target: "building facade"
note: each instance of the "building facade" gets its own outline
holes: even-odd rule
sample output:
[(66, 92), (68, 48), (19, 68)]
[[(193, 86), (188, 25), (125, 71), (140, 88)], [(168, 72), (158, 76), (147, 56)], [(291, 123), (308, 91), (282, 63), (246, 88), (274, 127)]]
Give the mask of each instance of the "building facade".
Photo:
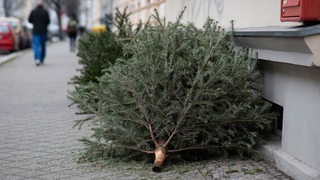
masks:
[(280, 109), (281, 117), (280, 121), (278, 121), (281, 125), (279, 136), (273, 139), (261, 148), (273, 163), (274, 162), (276, 167), (288, 175), (295, 179), (320, 179), (320, 156), (318, 152), (320, 148), (320, 133), (319, 129), (320, 125), (320, 81), (320, 25), (303, 27), (301, 22), (280, 22), (280, 6), (281, 4), (279, 0), (262, 0), (258, 1), (254, 0), (203, 0), (199, 1), (195, 0), (175, 0), (173, 1), (167, 1), (166, 18), (173, 20), (182, 9), (186, 6), (186, 11), (184, 17), (184, 22), (193, 22), (200, 28), (208, 17), (218, 20), (220, 25), (226, 29), (230, 29), (231, 21), (234, 21), (235, 33), (236, 37), (234, 39), (237, 46), (252, 49), (254, 53), (259, 59), (259, 67), (264, 79), (264, 90), (263, 94), (266, 99), (272, 102)]
[(114, 3), (114, 8), (118, 8), (122, 13), (126, 7), (128, 12), (133, 13), (129, 16), (130, 20), (133, 24), (137, 24), (141, 21), (142, 23), (146, 23), (154, 12), (154, 10), (157, 10), (160, 17), (160, 18), (164, 18), (166, 15), (166, 2), (169, 0), (116, 0)]

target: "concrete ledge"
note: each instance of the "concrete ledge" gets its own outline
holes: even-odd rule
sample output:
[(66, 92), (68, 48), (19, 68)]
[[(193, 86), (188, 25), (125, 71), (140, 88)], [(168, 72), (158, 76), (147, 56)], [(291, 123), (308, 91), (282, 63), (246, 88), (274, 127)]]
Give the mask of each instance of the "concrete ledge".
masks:
[(315, 25), (311, 26), (302, 26), (288, 27), (284, 26), (264, 27), (248, 28), (238, 29), (235, 30), (234, 35), (238, 37), (288, 37), (304, 37), (312, 35), (319, 34), (320, 32), (320, 25)]
[(320, 25), (313, 25), (315, 26), (301, 27), (271, 27), (253, 28), (237, 29), (234, 33), (234, 41), (237, 47), (241, 47), (253, 49), (258, 55), (259, 59), (274, 61), (298, 65), (307, 66), (320, 66), (320, 53), (318, 49), (320, 45)]
[(320, 178), (320, 172), (305, 164), (295, 158), (281, 149), (281, 147), (280, 143), (281, 139), (279, 138), (274, 138), (266, 144), (261, 146), (259, 149), (264, 155), (266, 157), (266, 161), (270, 163), (274, 164), (274, 166), (287, 175), (294, 179), (301, 180), (319, 180)]
[(291, 64), (296, 65), (305, 66), (310, 67), (314, 65), (313, 56), (312, 54), (301, 53), (295, 52), (275, 51), (271, 50), (259, 49), (255, 49), (254, 51), (253, 49), (253, 54), (257, 54), (256, 58), (258, 57), (261, 60), (265, 60), (275, 62)]

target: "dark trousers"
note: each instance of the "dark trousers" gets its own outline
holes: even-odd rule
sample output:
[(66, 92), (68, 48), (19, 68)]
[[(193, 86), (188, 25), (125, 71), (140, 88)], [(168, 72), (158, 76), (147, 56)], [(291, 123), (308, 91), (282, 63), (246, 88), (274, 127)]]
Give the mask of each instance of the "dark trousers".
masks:
[(41, 35), (33, 34), (32, 41), (33, 53), (34, 51), (34, 57), (35, 61), (39, 61), (43, 63), (46, 55), (46, 45), (47, 35)]
[(71, 33), (69, 34), (70, 44), (70, 50), (71, 52), (75, 52), (76, 48), (76, 44), (77, 34), (75, 33)]

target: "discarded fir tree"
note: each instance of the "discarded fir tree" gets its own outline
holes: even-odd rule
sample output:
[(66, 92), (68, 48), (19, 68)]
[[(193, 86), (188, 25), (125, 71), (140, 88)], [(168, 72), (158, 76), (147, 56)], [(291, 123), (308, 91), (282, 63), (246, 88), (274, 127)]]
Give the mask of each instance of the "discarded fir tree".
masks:
[(242, 155), (251, 155), (259, 139), (259, 132), (265, 128), (275, 116), (270, 111), (270, 104), (261, 97), (261, 88), (258, 82), (259, 74), (256, 68), (256, 61), (248, 56), (246, 51), (235, 51), (230, 36), (219, 27), (215, 21), (208, 19), (202, 29), (196, 28), (193, 24), (183, 25), (180, 21), (181, 17), (174, 23), (165, 23), (156, 16), (157, 24), (144, 27), (123, 46), (124, 53), (131, 54), (130, 58), (118, 59), (116, 63), (105, 71), (104, 75), (99, 80), (99, 84), (87, 86), (91, 93), (81, 93), (81, 89), (71, 97), (80, 104), (84, 111), (92, 113), (92, 117), (77, 122), (80, 126), (87, 121), (92, 122), (94, 133), (92, 137), (83, 140), (87, 146), (87, 155), (104, 157), (125, 155), (129, 157), (138, 156), (142, 154), (155, 154), (153, 171), (160, 171), (164, 161), (168, 153), (191, 153), (195, 156), (205, 153), (212, 154), (230, 153)]

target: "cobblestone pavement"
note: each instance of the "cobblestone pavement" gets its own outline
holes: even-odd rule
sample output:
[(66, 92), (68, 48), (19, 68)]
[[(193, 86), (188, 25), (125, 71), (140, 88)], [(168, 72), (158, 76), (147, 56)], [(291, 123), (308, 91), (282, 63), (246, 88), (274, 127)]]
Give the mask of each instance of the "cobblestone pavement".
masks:
[(128, 163), (84, 163), (80, 164), (76, 162), (77, 154), (83, 147), (78, 139), (85, 135), (89, 135), (89, 130), (80, 131), (73, 128), (74, 120), (79, 119), (75, 114), (75, 107), (68, 107), (70, 101), (66, 98), (68, 90), (73, 88), (68, 82), (76, 73), (78, 67), (76, 54), (69, 52), (68, 42), (58, 42), (48, 47), (47, 58), (44, 66), (36, 67), (33, 60), (33, 55), (31, 51), (25, 51), (23, 55), (12, 61), (0, 65), (0, 160), (0, 180), (32, 179), (37, 180), (69, 179), (73, 180), (102, 179), (247, 179), (290, 179), (283, 174), (262, 161), (258, 162), (250, 160), (219, 160), (197, 163), (190, 166), (174, 165), (167, 167), (163, 173), (151, 173), (151, 164), (143, 165)]

